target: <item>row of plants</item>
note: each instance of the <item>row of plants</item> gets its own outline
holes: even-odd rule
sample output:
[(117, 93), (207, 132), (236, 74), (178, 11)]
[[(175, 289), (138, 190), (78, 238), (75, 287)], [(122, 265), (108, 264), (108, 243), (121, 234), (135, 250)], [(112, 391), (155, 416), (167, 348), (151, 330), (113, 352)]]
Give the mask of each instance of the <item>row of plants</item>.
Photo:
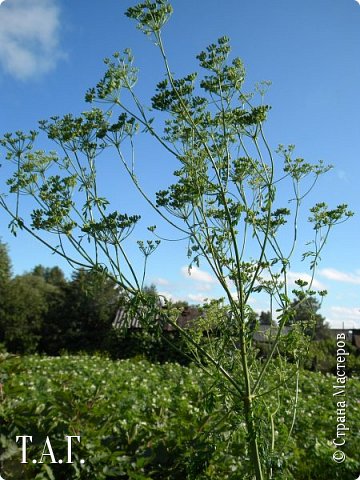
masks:
[[(126, 479), (147, 480), (186, 479), (190, 480), (251, 478), (245, 426), (241, 405), (227, 403), (222, 389), (214, 385), (215, 371), (212, 376), (193, 366), (185, 367), (175, 363), (153, 364), (141, 358), (115, 361), (99, 356), (65, 356), (53, 358), (34, 355), (23, 357), (1, 354), (1, 374), (2, 394), (0, 398), (1, 438), (1, 475), (8, 480), (21, 478), (38, 480), (87, 479)], [(360, 411), (360, 385), (358, 379), (348, 379), (346, 386), (346, 425), (348, 429), (344, 449), (347, 459), (338, 465), (332, 458), (335, 448), (332, 441), (336, 434), (336, 402), (333, 396), (334, 376), (317, 373), (301, 372), (298, 385), (299, 399), (296, 408), (297, 417), (291, 437), (289, 427), (292, 423), (295, 399), (288, 382), (283, 386), (281, 398), (274, 386), (278, 380), (276, 372), (282, 370), (275, 360), (273, 364), (273, 384), (267, 384), (267, 400), (261, 405), (275, 422), (272, 456), (267, 459), (272, 477), (290, 480), (321, 479), (353, 479), (360, 470), (358, 455)], [(27, 463), (21, 463), (22, 456), (21, 441), (16, 442), (16, 436), (32, 435), (32, 442), (27, 445)], [(67, 463), (67, 445), (65, 435), (80, 435), (81, 442), (73, 441), (72, 463)], [(56, 461), (63, 459), (64, 463), (50, 463), (49, 447), (44, 443), (48, 435)], [(268, 428), (265, 422), (258, 425), (259, 430)]]

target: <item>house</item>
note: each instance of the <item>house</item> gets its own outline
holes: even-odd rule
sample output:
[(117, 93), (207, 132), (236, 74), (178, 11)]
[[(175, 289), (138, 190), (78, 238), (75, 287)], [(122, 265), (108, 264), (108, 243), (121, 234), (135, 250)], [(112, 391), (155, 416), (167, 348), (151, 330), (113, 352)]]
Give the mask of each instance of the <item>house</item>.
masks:
[(336, 339), (338, 334), (345, 334), (345, 341), (350, 343), (355, 346), (359, 351), (360, 349), (360, 329), (329, 329), (330, 334), (330, 338)]
[[(118, 310), (113, 323), (113, 328), (126, 328), (134, 330), (142, 329), (139, 317), (129, 315), (129, 313), (126, 308), (123, 308)], [(277, 325), (273, 326), (260, 324), (257, 328), (253, 335), (253, 338), (256, 342), (266, 344), (272, 343), (276, 336), (278, 331)], [(199, 308), (192, 306), (185, 306), (177, 320), (177, 324), (182, 328), (189, 328), (193, 322), (202, 315), (202, 314)], [(360, 350), (360, 329), (330, 329), (328, 330), (330, 338), (334, 338), (336, 340), (338, 334), (345, 334), (345, 341), (350, 343)], [(165, 323), (163, 330), (166, 332), (174, 332), (176, 329), (171, 325)], [(291, 331), (291, 327), (285, 325), (282, 329), (281, 335), (286, 335)], [(216, 335), (216, 331), (212, 333)]]

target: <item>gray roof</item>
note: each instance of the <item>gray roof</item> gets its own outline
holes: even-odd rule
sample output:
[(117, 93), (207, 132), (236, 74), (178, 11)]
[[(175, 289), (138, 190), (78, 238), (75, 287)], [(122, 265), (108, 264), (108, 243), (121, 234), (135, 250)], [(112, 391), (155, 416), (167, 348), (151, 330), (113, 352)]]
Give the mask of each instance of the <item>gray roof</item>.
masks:
[(349, 342), (352, 342), (354, 333), (355, 333), (355, 330), (351, 329), (329, 329), (329, 334), (330, 332), (331, 337), (336, 338), (338, 334), (345, 334), (345, 340)]
[[(130, 314), (126, 308), (120, 308), (117, 312), (113, 324), (113, 328), (138, 329), (142, 329), (140, 317)], [(255, 341), (262, 342), (267, 342), (271, 343), (276, 337), (278, 330), (278, 325), (266, 325), (260, 324), (254, 333), (253, 337)], [(189, 327), (201, 314), (197, 308), (191, 307), (185, 307), (177, 319), (177, 324), (183, 328)], [(332, 338), (336, 338), (337, 334), (345, 334), (345, 340), (353, 344), (358, 348), (360, 348), (360, 329), (329, 329), (329, 332)], [(281, 331), (281, 335), (287, 335), (291, 330), (291, 326), (284, 326)], [(176, 329), (168, 323), (163, 326), (163, 331), (173, 331)], [(160, 321), (160, 316), (157, 316), (157, 320)]]

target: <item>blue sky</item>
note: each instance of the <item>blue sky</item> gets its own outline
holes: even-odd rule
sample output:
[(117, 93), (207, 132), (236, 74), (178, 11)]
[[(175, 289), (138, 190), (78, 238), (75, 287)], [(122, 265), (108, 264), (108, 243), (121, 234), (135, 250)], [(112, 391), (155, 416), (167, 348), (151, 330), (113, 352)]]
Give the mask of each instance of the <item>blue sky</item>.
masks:
[[(272, 84), (266, 98), (272, 109), (266, 127), (267, 136), (274, 150), (279, 143), (296, 145), (296, 152), (309, 161), (324, 160), (335, 168), (321, 180), (312, 199), (312, 203), (324, 200), (331, 206), (346, 202), (357, 215), (332, 233), (316, 278), (317, 284), (330, 292), (321, 310), (333, 327), (360, 327), (360, 266), (358, 243), (360, 232), (359, 200), (360, 158), (360, 5), (354, 0), (303, 0), (298, 2), (286, 0), (173, 0), (174, 15), (163, 33), (173, 70), (179, 76), (196, 69), (195, 55), (223, 34), (230, 37), (234, 54), (241, 57), (246, 67), (248, 89), (257, 81), (271, 80)], [(122, 0), (5, 0), (0, 7), (0, 135), (9, 131), (34, 129), (38, 120), (71, 112), (77, 114), (89, 108), (83, 101), (85, 90), (97, 83), (104, 71), (102, 59), (116, 51), (131, 47), (140, 70), (139, 95), (146, 100), (152, 95), (156, 84), (162, 77), (159, 59), (152, 45), (123, 14), (127, 7), (138, 2)], [(219, 296), (219, 289), (205, 265), (193, 271), (190, 279), (187, 272), (186, 244), (172, 242), (161, 247), (151, 260), (147, 283), (155, 282), (160, 292), (190, 301)], [(28, 270), (38, 263), (61, 266), (68, 275), (72, 270), (24, 233), (14, 238), (7, 231), (8, 218), (0, 211), (0, 237), (8, 244), (15, 274)], [(166, 185), (167, 178), (160, 152), (146, 142), (140, 143), (138, 153), (142, 167), (142, 177), (151, 191)], [(121, 170), (112, 164), (106, 169), (109, 195), (114, 202), (124, 202), (136, 212), (142, 208), (134, 191), (121, 185)], [(306, 265), (300, 263), (293, 265), (293, 277), (306, 271)], [(267, 307), (254, 298), (254, 308), (260, 310)], [(155, 223), (145, 208), (146, 224)], [(0, 168), (1, 190), (6, 171)]]

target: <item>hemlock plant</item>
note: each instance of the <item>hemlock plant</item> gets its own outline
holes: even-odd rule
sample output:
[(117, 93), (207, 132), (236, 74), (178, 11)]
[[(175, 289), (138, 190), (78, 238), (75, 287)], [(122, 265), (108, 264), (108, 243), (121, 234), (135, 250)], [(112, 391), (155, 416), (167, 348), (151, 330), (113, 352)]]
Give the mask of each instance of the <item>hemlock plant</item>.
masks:
[[(322, 163), (311, 164), (295, 155), (294, 146), (281, 146), (274, 153), (265, 138), (264, 127), (270, 107), (263, 102), (268, 82), (260, 83), (252, 93), (244, 92), (245, 69), (240, 58), (231, 58), (229, 39), (222, 36), (198, 55), (199, 70), (179, 78), (173, 75), (162, 37), (162, 30), (172, 13), (171, 4), (166, 0), (146, 1), (126, 10), (126, 14), (153, 43), (163, 62), (165, 77), (158, 83), (149, 107), (142, 103), (136, 93), (138, 72), (130, 49), (105, 60), (106, 72), (96, 86), (87, 91), (86, 100), (94, 107), (77, 117), (71, 114), (39, 122), (39, 128), (55, 145), (56, 150), (49, 152), (35, 149), (38, 132), (6, 134), (1, 141), (14, 170), (7, 183), (9, 191), (0, 196), (0, 205), (11, 217), (10, 227), (15, 235), (18, 228), (30, 233), (54, 252), (67, 259), (72, 266), (95, 269), (114, 279), (127, 297), (131, 314), (136, 315), (146, 328), (161, 331), (162, 323), (169, 323), (181, 333), (192, 351), (194, 360), (214, 379), (213, 388), (234, 414), (240, 408), (245, 420), (246, 442), (244, 449), (248, 463), (249, 478), (274, 478), (275, 472), (281, 472), (282, 456), (295, 423), (298, 394), (298, 375), (289, 372), (286, 360), (290, 355), (299, 372), (302, 357), (307, 350), (310, 319), (304, 323), (296, 324), (284, 340), (282, 330), (295, 314), (290, 295), (295, 294), (300, 305), (316, 293), (309, 282), (298, 279), (296, 290), (290, 291), (288, 276), (297, 241), (299, 220), (303, 218), (302, 205), (318, 180), (330, 167)], [(169, 303), (167, 309), (161, 308), (156, 298), (143, 290), (148, 259), (160, 244), (161, 236), (156, 225), (148, 226), (150, 240), (138, 240), (139, 251), (144, 259), (144, 270), (138, 274), (126, 248), (141, 218), (140, 214), (114, 210), (100, 188), (97, 174), (99, 158), (109, 149), (118, 156), (127, 177), (132, 181), (141, 196), (155, 211), (161, 224), (165, 223), (187, 241), (188, 266), (208, 265), (223, 290), (225, 302), (212, 302), (205, 309), (205, 315), (195, 329), (181, 329), (176, 322), (177, 311)], [(142, 135), (151, 136), (174, 164), (174, 182), (151, 198), (140, 183), (134, 161), (136, 139)], [(303, 255), (303, 260), (310, 260), (310, 274), (312, 278), (331, 229), (352, 215), (345, 204), (331, 209), (322, 201), (312, 207), (307, 221), (312, 225), (314, 235)], [(278, 321), (266, 360), (258, 362), (253, 341), (254, 317), (249, 298), (257, 292), (267, 295), (271, 313)], [(283, 391), (294, 389), (291, 422), (282, 430), (283, 436), (276, 436), (277, 411), (267, 401), (268, 396), (276, 394), (280, 405)], [(29, 216), (22, 209), (22, 195), (30, 196), (34, 203)], [(288, 199), (279, 198), (279, 189), (291, 192)], [(277, 386), (267, 391), (268, 377)], [(211, 335), (204, 342), (204, 332), (216, 332)], [(243, 427), (234, 420), (234, 431)]]

